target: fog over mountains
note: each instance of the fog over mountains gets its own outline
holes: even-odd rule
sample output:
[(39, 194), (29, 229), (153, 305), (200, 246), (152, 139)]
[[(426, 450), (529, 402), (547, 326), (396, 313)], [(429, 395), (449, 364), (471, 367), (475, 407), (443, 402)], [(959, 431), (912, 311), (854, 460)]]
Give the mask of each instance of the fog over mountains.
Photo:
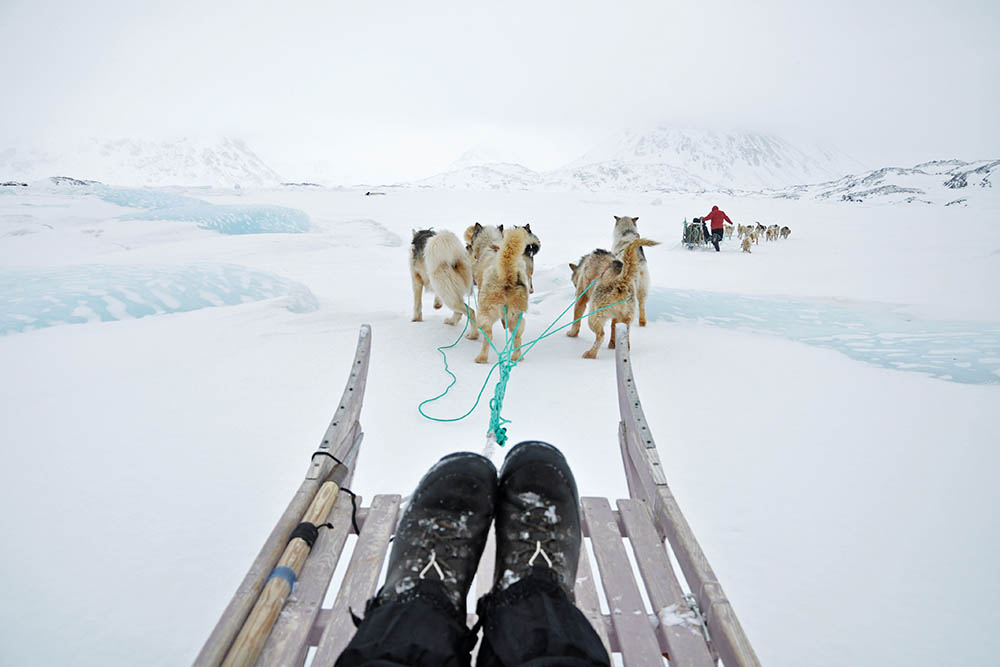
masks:
[[(421, 180), (395, 184), (395, 187), (476, 190), (758, 193), (762, 196), (856, 201), (875, 200), (889, 203), (963, 205), (972, 197), (993, 196), (990, 177), (1000, 160), (936, 160), (906, 168), (883, 167), (869, 171), (849, 156), (829, 148), (795, 143), (779, 137), (753, 132), (724, 132), (659, 125), (640, 131), (624, 131), (608, 139), (566, 165), (550, 171), (537, 171), (511, 160), (502, 150), (476, 149), (467, 151), (444, 172)], [(282, 184), (283, 178), (243, 141), (231, 138), (209, 141), (186, 138), (173, 141), (105, 140), (93, 139), (76, 145), (44, 150), (0, 149), (0, 184), (9, 181), (27, 182), (54, 176), (70, 176), (120, 185), (246, 187), (274, 187)], [(333, 185), (319, 169), (309, 181)]]
[(168, 185), (232, 187), (237, 184), (244, 186), (271, 186), (280, 182), (280, 177), (240, 139), (230, 138), (211, 140), (184, 138), (168, 141), (121, 139), (91, 139), (72, 145), (28, 149), (0, 148), (0, 181), (12, 179), (26, 181), (61, 175), (123, 185), (164, 186)]
[(511, 187), (529, 189), (648, 191), (760, 190), (831, 180), (863, 169), (862, 165), (848, 156), (830, 149), (797, 146), (781, 138), (752, 132), (723, 132), (658, 125), (641, 131), (629, 130), (610, 138), (563, 167), (549, 172), (535, 172), (519, 164), (486, 159), (474, 160), (480, 156), (467, 153), (446, 172), (419, 182), (433, 187), (502, 189)]

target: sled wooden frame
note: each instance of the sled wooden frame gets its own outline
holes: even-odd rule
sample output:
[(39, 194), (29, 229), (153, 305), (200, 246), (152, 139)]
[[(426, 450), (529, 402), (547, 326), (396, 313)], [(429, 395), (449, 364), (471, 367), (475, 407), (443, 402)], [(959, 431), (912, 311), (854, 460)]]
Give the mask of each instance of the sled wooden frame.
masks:
[[(625, 667), (662, 666), (667, 656), (671, 667), (711, 667), (720, 659), (726, 667), (752, 667), (760, 665), (723, 591), (671, 493), (642, 410), (631, 367), (625, 330), (619, 329), (616, 336), (616, 360), (620, 416), (619, 441), (630, 497), (617, 502), (614, 510), (606, 498), (582, 497), (581, 505), (586, 548), (582, 549), (576, 586), (577, 605), (592, 624), (609, 653), (619, 653)], [(347, 537), (353, 533), (351, 496), (340, 493), (328, 518), (332, 528), (322, 530), (256, 661), (236, 664), (304, 666), (311, 649), (313, 667), (330, 667), (355, 633), (350, 611), (361, 615), (366, 600), (375, 593), (400, 512), (400, 495), (376, 495), (369, 506), (357, 509), (359, 532), (331, 608), (322, 607), (335, 571), (346, 551)], [(298, 521), (324, 481), (334, 477), (349, 485), (363, 436), (359, 420), (371, 348), (371, 326), (362, 325), (350, 377), (334, 416), (300, 486), (194, 662), (197, 667), (215, 667), (222, 664)], [(493, 539), (492, 532), (472, 588), (476, 597), (488, 591), (493, 580)], [(691, 592), (687, 597), (670, 564), (672, 551)], [(609, 606), (608, 614), (602, 611), (597, 581)], [(624, 543), (630, 543), (634, 568)], [(591, 568), (591, 550), (598, 569)], [(645, 601), (636, 577), (645, 590)]]

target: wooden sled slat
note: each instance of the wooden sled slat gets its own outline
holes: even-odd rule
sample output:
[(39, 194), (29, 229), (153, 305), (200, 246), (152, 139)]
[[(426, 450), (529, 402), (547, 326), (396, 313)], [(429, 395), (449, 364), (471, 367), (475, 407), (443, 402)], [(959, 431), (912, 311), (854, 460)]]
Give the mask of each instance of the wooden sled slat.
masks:
[(316, 667), (331, 667), (355, 633), (351, 612), (362, 617), (366, 601), (373, 596), (385, 558), (390, 538), (395, 529), (401, 499), (400, 495), (377, 495), (373, 500), (330, 615), (329, 620), (321, 638), (312, 665)]
[(580, 555), (577, 576), (574, 589), (577, 607), (581, 610), (599, 636), (603, 645), (610, 655), (612, 650), (604, 615), (602, 614), (596, 586), (594, 573), (584, 544), (581, 544)]
[(671, 667), (713, 667), (714, 663), (702, 634), (700, 624), (683, 624), (664, 625), (664, 610), (669, 610), (678, 615), (689, 611), (683, 592), (670, 564), (668, 555), (653, 526), (651, 517), (644, 501), (618, 500), (619, 511), (625, 531), (631, 542), (638, 568), (657, 621), (657, 634), (662, 646), (669, 655)]
[(309, 629), (314, 625), (348, 535), (351, 531), (352, 498), (346, 493), (340, 493), (328, 520), (334, 528), (321, 530), (308, 560), (265, 645), (257, 664), (264, 665), (300, 665), (304, 661), (308, 648)]
[(585, 497), (581, 501), (584, 515), (609, 608), (611, 620), (624, 663), (628, 667), (662, 667), (663, 663), (659, 645), (652, 628), (623, 545), (617, 522), (606, 498)]
[(705, 617), (713, 647), (727, 667), (759, 667), (760, 663), (733, 609), (667, 483), (653, 438), (644, 415), (632, 371), (624, 324), (619, 324), (616, 336), (616, 368), (621, 421), (619, 435), (622, 456), (631, 498), (645, 500), (651, 510), (659, 537), (668, 539), (689, 587)]
[[(219, 667), (259, 596), (267, 579), (285, 548), (291, 533), (312, 501), (321, 485), (340, 465), (328, 456), (313, 455), (305, 478), (264, 544), (193, 664), (197, 667)], [(342, 460), (350, 471), (356, 459), (361, 440), (355, 436), (361, 431), (357, 423), (366, 383), (371, 343), (371, 326), (362, 324), (350, 375), (337, 409), (319, 447)]]
[[(668, 653), (671, 667), (709, 667), (720, 658), (727, 667), (759, 667), (758, 661), (728, 601), (669, 488), (656, 446), (645, 420), (632, 372), (624, 330), (617, 330), (616, 363), (620, 415), (619, 443), (631, 500), (619, 500), (616, 512), (604, 498), (584, 498), (580, 504), (584, 535), (591, 542), (596, 563), (592, 563), (585, 545), (581, 550), (575, 590), (577, 604), (609, 652), (619, 653), (625, 667), (662, 666)], [(399, 513), (399, 495), (376, 495), (370, 507), (356, 510), (360, 531), (332, 608), (321, 608), (334, 573), (345, 558), (352, 511), (350, 495), (339, 495), (328, 518), (333, 528), (321, 530), (273, 627), (266, 636), (257, 665), (303, 666), (310, 646), (317, 646), (312, 665), (330, 667), (356, 632), (349, 611), (360, 615), (376, 589)], [(304, 480), (194, 663), (199, 667), (217, 667), (228, 650), (299, 519), (324, 481), (347, 485), (353, 474), (363, 436), (359, 420), (370, 351), (370, 329), (366, 324), (361, 330), (350, 378), (317, 451), (312, 457)], [(491, 589), (494, 576), (495, 536), (492, 531), (477, 570), (475, 588), (477, 598)], [(689, 613), (682, 586), (672, 568), (666, 540), (706, 621), (710, 641)], [(610, 614), (601, 613), (598, 580), (609, 602)], [(635, 572), (623, 540), (628, 539), (635, 556)], [(654, 611), (646, 610), (638, 578)]]

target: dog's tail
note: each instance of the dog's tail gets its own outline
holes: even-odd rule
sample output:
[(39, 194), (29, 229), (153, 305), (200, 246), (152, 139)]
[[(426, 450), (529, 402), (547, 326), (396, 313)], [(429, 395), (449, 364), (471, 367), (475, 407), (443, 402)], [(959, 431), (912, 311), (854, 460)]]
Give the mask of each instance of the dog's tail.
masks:
[(464, 298), (472, 289), (472, 272), (470, 262), (464, 246), (455, 234), (449, 231), (443, 231), (429, 241), (425, 251), (425, 258), (432, 290), (452, 309), (458, 311), (464, 310)]
[(654, 246), (659, 244), (659, 242), (643, 238), (639, 238), (629, 243), (623, 255), (623, 268), (617, 279), (624, 283), (628, 283), (634, 280), (639, 267), (638, 254), (638, 250), (640, 246)]
[(524, 284), (521, 276), (523, 261), (522, 257), (529, 242), (528, 233), (522, 228), (511, 228), (504, 233), (500, 251), (497, 259), (500, 276), (505, 286), (513, 286), (519, 283)]

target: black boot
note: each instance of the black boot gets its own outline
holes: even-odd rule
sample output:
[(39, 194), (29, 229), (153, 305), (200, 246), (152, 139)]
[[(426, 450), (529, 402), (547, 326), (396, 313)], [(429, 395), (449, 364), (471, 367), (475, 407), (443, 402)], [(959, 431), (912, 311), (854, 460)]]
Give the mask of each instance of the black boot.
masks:
[(479, 601), (477, 612), (484, 631), (477, 661), (477, 667), (509, 667), (513, 665), (527, 665), (571, 667), (609, 667), (610, 660), (600, 639), (585, 616), (574, 604), (574, 589), (582, 540), (577, 489), (566, 460), (556, 448), (542, 442), (522, 442), (510, 451), (501, 471), (496, 510), (497, 572), (494, 589)]
[(570, 600), (574, 600), (574, 590), (582, 537), (579, 512), (579, 498), (574, 478), (565, 459), (559, 450), (546, 443), (529, 441), (520, 443), (510, 450), (501, 469), (496, 512), (496, 556), (494, 592), (502, 591), (528, 575), (534, 568), (549, 570)]
[(385, 584), (371, 604), (375, 606), (419, 596), (427, 587), (440, 588), (464, 622), (465, 602), (492, 523), (497, 486), (496, 469), (490, 460), (477, 454), (462, 452), (444, 457), (427, 472), (419, 482), (399, 523), (388, 562)]

